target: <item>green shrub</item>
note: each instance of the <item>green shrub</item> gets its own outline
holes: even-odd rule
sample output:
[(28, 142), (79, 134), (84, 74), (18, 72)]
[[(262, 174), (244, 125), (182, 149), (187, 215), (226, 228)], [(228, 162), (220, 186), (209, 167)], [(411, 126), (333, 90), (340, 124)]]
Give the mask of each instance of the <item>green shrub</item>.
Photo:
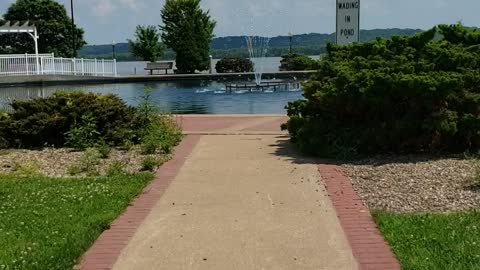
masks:
[(449, 26), (443, 25), (439, 27), (443, 39), (435, 40), (437, 28), (411, 37), (394, 37), (390, 40), (378, 39), (372, 42), (347, 46), (328, 45), (328, 55), (319, 65), (319, 71), (304, 86), (305, 100), (294, 102), (288, 105), (289, 120), (287, 126), (293, 141), (303, 151), (310, 154), (332, 157), (351, 157), (358, 154), (401, 153), (478, 150), (480, 145), (480, 32), (457, 25)]
[(130, 151), (134, 148), (135, 144), (131, 141), (127, 140), (120, 146), (120, 149), (126, 151)]
[(82, 173), (82, 170), (78, 164), (71, 164), (67, 169), (67, 173), (71, 176), (76, 176)]
[(127, 173), (125, 169), (125, 164), (119, 161), (113, 161), (109, 166), (106, 173), (108, 177), (109, 176), (115, 176), (126, 175)]
[(104, 141), (97, 146), (97, 150), (99, 153), (101, 158), (104, 159), (108, 159), (112, 151), (112, 147), (106, 143)]
[(0, 149), (7, 148), (8, 148), (10, 144), (9, 143), (8, 138), (10, 138), (10, 131), (9, 127), (11, 123), (11, 120), (8, 114), (3, 112), (0, 112)]
[(145, 130), (142, 142), (142, 154), (154, 154), (158, 151), (161, 151), (162, 153), (169, 154), (172, 152), (174, 146), (180, 142), (182, 136), (181, 131), (176, 124), (173, 119), (167, 116), (157, 116), (155, 120), (150, 123)]
[(126, 140), (138, 142), (139, 138), (137, 132), (141, 125), (137, 118), (136, 109), (128, 106), (119, 98), (113, 95), (99, 95), (91, 93), (67, 93), (59, 92), (50, 97), (26, 101), (14, 101), (11, 105), (14, 111), (9, 115), (10, 121), (7, 128), (11, 131), (8, 135), (10, 145), (18, 147), (41, 147), (45, 145), (60, 147), (64, 146), (67, 141), (67, 132), (70, 136), (71, 142), (78, 141), (82, 146), (79, 136), (85, 132), (84, 120), (86, 115), (90, 115), (95, 118), (89, 124), (95, 123), (96, 134), (91, 134), (91, 138), (99, 138), (115, 145), (120, 145)]
[(100, 134), (97, 130), (96, 121), (94, 116), (90, 113), (87, 113), (81, 116), (81, 124), (79, 125), (75, 124), (66, 134), (66, 145), (67, 145), (80, 150), (83, 150), (90, 147), (93, 147), (98, 140)]
[(171, 153), (173, 147), (180, 142), (182, 135), (181, 130), (172, 117), (159, 114), (159, 110), (152, 101), (151, 96), (151, 89), (146, 88), (145, 93), (137, 109), (137, 118), (143, 127), (140, 131), (141, 144), (142, 154), (153, 154), (160, 150), (164, 153)]
[(237, 57), (234, 57), (230, 58), (224, 58), (218, 61), (215, 66), (217, 73), (231, 73), (252, 72), (254, 69), (254, 65), (252, 61), (250, 59)]
[(281, 64), (279, 68), (280, 71), (294, 71), (313, 70), (317, 69), (318, 65), (318, 61), (315, 60), (305, 55), (295, 54), (288, 54), (283, 56), (282, 57)]
[(141, 170), (144, 171), (148, 171), (153, 172), (161, 165), (159, 160), (157, 158), (150, 156), (148, 156), (144, 158), (142, 162), (142, 166)]
[(151, 96), (152, 92), (152, 89), (147, 87), (147, 89), (146, 87), (144, 93), (145, 94), (140, 97), (141, 99), (138, 106), (137, 107), (136, 113), (138, 120), (143, 128), (147, 126), (151, 124), (150, 123), (156, 119), (156, 118), (160, 113), (159, 109), (158, 108), (154, 103)]
[(82, 156), (79, 161), (79, 167), (80, 171), (87, 174), (87, 176), (98, 176), (99, 174), (99, 170), (98, 172), (97, 166), (100, 162), (100, 157), (101, 159), (100, 153), (94, 148), (89, 148), (84, 151), (84, 152)]
[(23, 163), (18, 162), (14, 162), (12, 169), (12, 174), (16, 176), (26, 177), (31, 176), (36, 176), (40, 175), (40, 166), (37, 161), (34, 161), (30, 162), (21, 162)]
[(99, 95), (91, 93), (57, 93), (50, 97), (26, 101), (16, 101), (12, 103), (13, 113), (8, 114), (0, 113), (0, 148), (15, 147), (28, 148), (48, 146), (62, 147), (67, 145), (80, 150), (97, 146), (102, 158), (108, 157), (112, 147), (119, 146), (130, 148), (135, 145), (142, 143), (145, 153), (152, 153), (159, 151), (170, 153), (172, 149), (181, 139), (181, 130), (171, 118), (164, 116), (160, 116), (159, 110), (152, 101), (150, 89), (146, 89), (145, 94), (137, 108), (130, 107), (114, 95)]

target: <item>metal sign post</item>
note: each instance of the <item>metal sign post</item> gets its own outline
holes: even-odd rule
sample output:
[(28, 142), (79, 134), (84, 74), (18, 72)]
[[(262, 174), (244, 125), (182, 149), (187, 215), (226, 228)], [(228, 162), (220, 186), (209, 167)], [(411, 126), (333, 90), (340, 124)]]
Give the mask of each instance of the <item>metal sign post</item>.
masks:
[(337, 0), (336, 7), (337, 12), (336, 21), (336, 45), (347, 45), (356, 42), (360, 42), (360, 0)]

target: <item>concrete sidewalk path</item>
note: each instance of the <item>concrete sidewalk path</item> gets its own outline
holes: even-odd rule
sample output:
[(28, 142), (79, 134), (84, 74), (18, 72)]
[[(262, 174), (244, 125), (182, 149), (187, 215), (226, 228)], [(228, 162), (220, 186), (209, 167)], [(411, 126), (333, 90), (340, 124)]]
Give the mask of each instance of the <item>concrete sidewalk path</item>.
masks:
[(281, 120), (275, 119), (269, 121), (258, 118), (252, 122), (221, 124), (213, 120), (211, 130), (201, 130), (189, 121), (190, 132), (205, 133), (216, 130), (224, 133), (242, 131), (249, 135), (203, 135), (179, 172), (122, 252), (113, 269), (148, 269), (251, 270), (310, 269), (314, 270), (329, 269), (357, 269), (357, 265), (334, 209), (322, 184), (317, 165), (290, 153), (288, 139), (280, 135), (255, 135), (256, 126), (267, 125)]

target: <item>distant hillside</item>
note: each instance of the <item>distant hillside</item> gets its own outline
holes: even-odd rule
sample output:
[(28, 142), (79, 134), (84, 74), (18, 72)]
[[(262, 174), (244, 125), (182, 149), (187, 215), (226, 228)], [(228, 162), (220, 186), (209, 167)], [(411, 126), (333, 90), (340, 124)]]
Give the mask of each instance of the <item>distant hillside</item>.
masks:
[[(316, 55), (324, 53), (326, 44), (330, 42), (334, 42), (335, 38), (335, 34), (325, 34), (311, 33), (309, 34), (295, 35), (292, 40), (293, 46), (296, 52), (312, 55)], [(232, 36), (228, 37), (219, 37), (214, 39), (211, 44), (211, 52), (214, 58), (237, 55), (243, 56), (247, 56), (245, 36)], [(362, 30), (360, 35), (362, 42), (371, 41), (378, 37), (389, 38), (398, 35), (405, 35), (409, 36), (424, 31), (420, 29), (376, 29), (372, 30)], [(96, 58), (112, 58), (112, 45), (88, 45), (80, 50), (79, 54), (81, 57)], [(268, 56), (280, 56), (288, 52), (289, 44), (289, 36), (272, 37), (269, 43), (270, 47)], [(128, 43), (120, 43), (116, 45), (116, 52), (118, 60), (134, 60), (130, 53), (130, 47)], [(174, 59), (174, 54), (171, 50), (167, 50), (164, 59)]]
[[(424, 31), (420, 29), (376, 29), (372, 30), (362, 30), (360, 34), (361, 40), (363, 42), (371, 41), (378, 37), (388, 38), (399, 35), (403, 36), (404, 35), (409, 36)], [(335, 34), (325, 34), (311, 33), (309, 34), (295, 35), (292, 40), (294, 45), (302, 47), (311, 46), (325, 45), (329, 42), (335, 42)], [(246, 48), (246, 41), (245, 36), (234, 36), (232, 37), (223, 37), (215, 38), (211, 44), (211, 49), (225, 49)], [(272, 47), (289, 47), (289, 36), (279, 36), (271, 38), (269, 45)]]

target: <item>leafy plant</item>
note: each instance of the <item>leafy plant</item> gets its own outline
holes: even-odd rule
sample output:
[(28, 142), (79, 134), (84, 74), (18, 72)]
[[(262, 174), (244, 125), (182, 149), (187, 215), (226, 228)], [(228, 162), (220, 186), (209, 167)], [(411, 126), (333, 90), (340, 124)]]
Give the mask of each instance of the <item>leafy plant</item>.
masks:
[(155, 62), (157, 59), (162, 57), (163, 53), (163, 47), (160, 43), (160, 34), (155, 26), (142, 26), (138, 25), (136, 29), (135, 36), (135, 40), (128, 40), (129, 46), (130, 44), (132, 54), (135, 56), (140, 58), (145, 61)]
[(113, 161), (109, 166), (106, 173), (108, 177), (109, 176), (115, 176), (126, 175), (127, 173), (125, 169), (125, 164), (119, 161)]
[(98, 151), (94, 148), (89, 148), (84, 151), (84, 152), (82, 156), (79, 161), (79, 167), (80, 171), (87, 174), (87, 176), (95, 176), (99, 175), (99, 173), (97, 167), (100, 161), (100, 155)]
[(67, 173), (71, 176), (76, 176), (81, 174), (82, 172), (82, 171), (81, 167), (77, 164), (71, 164), (67, 169)]
[(79, 125), (74, 125), (66, 134), (66, 144), (74, 148), (82, 150), (90, 147), (94, 146), (97, 141), (100, 134), (97, 130), (96, 121), (95, 117), (91, 113), (87, 113), (82, 115), (81, 119), (82, 123)]
[(217, 62), (215, 67), (218, 74), (219, 73), (232, 73), (238, 72), (236, 73), (245, 72), (252, 72), (254, 69), (254, 65), (252, 61), (250, 59), (237, 57), (231, 57), (229, 58), (223, 58), (219, 61)]
[(140, 101), (137, 107), (137, 116), (140, 122), (143, 127), (150, 125), (150, 123), (160, 114), (159, 110), (152, 100), (152, 89), (148, 87), (146, 87), (144, 93), (145, 94), (140, 97)]
[(141, 170), (144, 171), (148, 171), (152, 172), (156, 170), (160, 165), (160, 161), (156, 158), (152, 156), (148, 156), (144, 158), (142, 162), (142, 166)]
[(97, 151), (99, 152), (100, 156), (103, 159), (108, 159), (112, 151), (112, 147), (106, 143), (105, 142), (101, 142), (97, 147)]
[(182, 136), (181, 131), (173, 120), (167, 116), (159, 116), (153, 121), (152, 121), (146, 130), (142, 142), (142, 154), (154, 154), (159, 150), (166, 154), (168, 154), (172, 152), (174, 146), (180, 142)]
[(18, 176), (26, 177), (33, 176), (39, 176), (40, 174), (40, 166), (37, 161), (33, 161), (31, 162), (25, 162), (21, 163), (19, 162), (15, 162), (13, 163), (12, 172), (13, 175)]
[[(474, 29), (466, 29), (460, 25), (443, 25), (411, 37), (394, 37), (390, 40), (378, 39), (372, 42), (347, 46), (328, 45), (328, 56), (319, 63), (318, 72), (304, 86), (305, 99), (288, 104), (289, 119), (287, 126), (293, 141), (302, 151), (311, 154), (329, 157), (350, 156), (383, 153), (405, 153), (446, 151), (461, 152), (468, 150), (475, 152), (480, 148), (480, 52), (478, 48), (480, 32)], [(443, 38), (436, 40), (438, 29)]]
[(151, 96), (151, 89), (146, 88), (145, 93), (137, 108), (139, 122), (140, 121), (143, 127), (141, 130), (142, 154), (153, 154), (160, 150), (165, 153), (170, 153), (175, 145), (179, 143), (181, 139), (181, 130), (174, 120), (168, 116), (163, 116), (159, 114), (159, 110), (153, 102)]
[(121, 149), (125, 151), (131, 151), (134, 147), (135, 146), (134, 143), (128, 140), (124, 142), (123, 145), (120, 146), (120, 150)]

